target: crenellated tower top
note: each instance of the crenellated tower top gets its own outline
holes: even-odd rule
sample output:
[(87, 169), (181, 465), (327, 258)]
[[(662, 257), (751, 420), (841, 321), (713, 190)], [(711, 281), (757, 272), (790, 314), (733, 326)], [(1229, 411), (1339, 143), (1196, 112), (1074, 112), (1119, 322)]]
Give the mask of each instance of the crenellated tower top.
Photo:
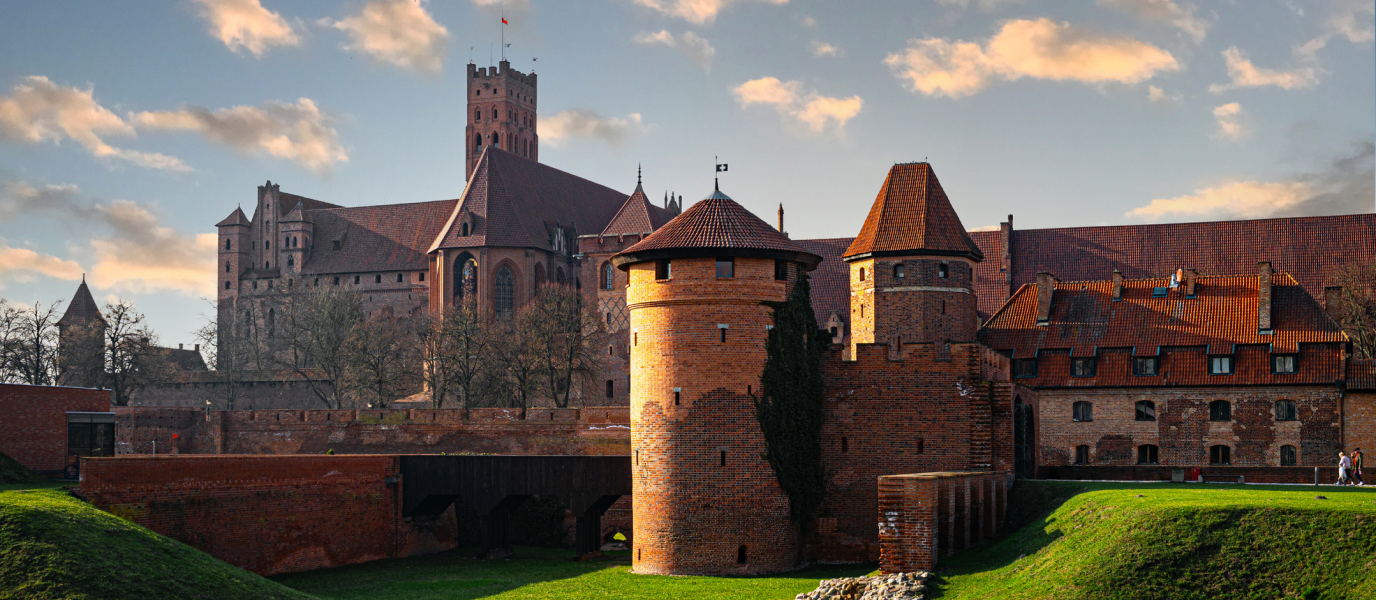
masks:
[(531, 160), (538, 160), (537, 112), (537, 74), (524, 73), (511, 69), (509, 61), (503, 60), (498, 66), (480, 68), (469, 62), (467, 73), (467, 106), (468, 110), (465, 145), (466, 167), (466, 180), (471, 177), (474, 169), (484, 150), (492, 146)]

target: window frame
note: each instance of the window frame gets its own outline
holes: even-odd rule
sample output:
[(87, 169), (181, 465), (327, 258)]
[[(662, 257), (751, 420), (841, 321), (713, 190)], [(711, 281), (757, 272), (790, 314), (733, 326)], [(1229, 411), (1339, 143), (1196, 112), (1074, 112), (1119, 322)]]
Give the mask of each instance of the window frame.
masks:
[[(1072, 404), (1072, 422), (1093, 422), (1093, 402), (1081, 400), (1077, 401)], [(1085, 407), (1082, 412), (1081, 407)]]
[(1137, 447), (1138, 450), (1137, 465), (1160, 465), (1159, 452), (1159, 446), (1152, 444), (1142, 444)]
[(1092, 459), (1089, 446), (1084, 444), (1075, 446), (1075, 452), (1074, 465), (1089, 465)]
[[(1209, 356), (1208, 371), (1210, 375), (1231, 375), (1235, 373), (1235, 360), (1233, 355), (1219, 355), (1215, 356)], [(1225, 361), (1224, 369), (1219, 371), (1219, 361)]]
[[(734, 278), (734, 257), (717, 257), (715, 260), (715, 274), (717, 279), (730, 279)], [(726, 268), (726, 274), (723, 276), (723, 264)]]
[(787, 281), (788, 277), (789, 267), (788, 261), (780, 259), (775, 259), (774, 281)]
[(668, 259), (660, 259), (655, 262), (655, 277), (656, 281), (667, 281), (672, 279), (672, 261)]
[[(1038, 357), (1030, 357), (1028, 358), (1022, 358), (1014, 359), (1012, 367), (1014, 379), (1029, 379), (1036, 378), (1038, 374)], [(1021, 371), (1019, 367), (1031, 364), (1030, 374)]]
[[(1298, 466), (1298, 449), (1292, 445), (1287, 444), (1281, 446), (1280, 449), (1279, 462), (1281, 467), (1290, 466)], [(1289, 459), (1287, 462), (1287, 449), (1289, 454)]]
[[(1224, 400), (1214, 400), (1209, 402), (1209, 422), (1229, 422), (1233, 421), (1231, 413), (1231, 402)], [(1221, 419), (1219, 415), (1220, 412), (1226, 413)], [(1219, 407), (1225, 407), (1220, 411)]]
[[(1274, 417), (1276, 422), (1285, 422), (1298, 421), (1298, 404), (1293, 400), (1281, 399), (1274, 402)], [(1288, 418), (1282, 418), (1281, 411), (1281, 407), (1283, 403), (1288, 405)]]
[(1209, 447), (1209, 455), (1210, 465), (1231, 465), (1231, 447), (1224, 444), (1217, 444)]
[[(1095, 377), (1097, 372), (1097, 361), (1095, 357), (1071, 357), (1071, 376), (1083, 378)], [(1077, 363), (1087, 363), (1089, 367), (1087, 374), (1077, 374)]]
[(893, 266), (893, 275), (894, 279), (905, 279), (905, 269), (903, 263), (898, 263)]
[[(1155, 402), (1150, 400), (1139, 400), (1134, 403), (1134, 420), (1137, 422), (1156, 422), (1158, 418)], [(1148, 416), (1142, 409), (1145, 404), (1150, 408), (1150, 413)]]
[[(1159, 376), (1160, 370), (1160, 356), (1154, 356), (1152, 357), (1133, 357), (1132, 372), (1133, 376), (1146, 377), (1154, 377)], [(1138, 367), (1144, 364), (1151, 364), (1152, 368), (1150, 372), (1146, 372)]]
[[(1299, 365), (1298, 354), (1271, 354), (1271, 373), (1281, 375), (1293, 375), (1298, 373)], [(1283, 359), (1289, 359), (1290, 370), (1283, 371), (1278, 369), (1278, 362)]]

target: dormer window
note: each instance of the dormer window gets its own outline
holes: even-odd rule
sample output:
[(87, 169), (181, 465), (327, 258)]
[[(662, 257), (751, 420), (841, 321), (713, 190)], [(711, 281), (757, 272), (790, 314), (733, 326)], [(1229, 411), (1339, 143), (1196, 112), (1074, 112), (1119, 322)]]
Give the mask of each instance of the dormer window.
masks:
[(1210, 358), (1210, 364), (1209, 373), (1213, 375), (1227, 375), (1233, 373), (1233, 364), (1231, 356), (1216, 356)]
[(1074, 377), (1093, 377), (1095, 374), (1095, 359), (1092, 357), (1084, 357), (1082, 358), (1072, 358), (1071, 365), (1071, 375)]
[(1294, 355), (1272, 355), (1272, 372), (1275, 374), (1293, 374), (1297, 372), (1297, 357)]
[(1133, 374), (1139, 376), (1154, 376), (1158, 375), (1159, 367), (1159, 357), (1134, 357), (1133, 362)]
[(469, 224), (467, 222), (461, 223), (460, 237), (468, 237), (470, 232)]
[(1013, 361), (1013, 374), (1015, 378), (1033, 378), (1037, 376), (1037, 358), (1024, 358), (1022, 359), (1017, 359)]

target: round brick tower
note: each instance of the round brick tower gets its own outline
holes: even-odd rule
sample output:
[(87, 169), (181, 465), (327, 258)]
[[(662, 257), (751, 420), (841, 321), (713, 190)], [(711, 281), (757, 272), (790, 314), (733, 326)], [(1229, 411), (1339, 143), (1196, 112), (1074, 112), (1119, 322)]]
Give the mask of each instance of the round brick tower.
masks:
[(973, 281), (974, 268), (984, 255), (968, 236), (928, 162), (893, 165), (859, 234), (843, 255), (850, 272), (851, 310), (851, 343), (932, 343), (940, 350), (948, 343), (975, 342), (979, 324)]
[(797, 528), (790, 520), (788, 501), (763, 455), (764, 440), (754, 413), (752, 394), (758, 394), (772, 309), (762, 303), (785, 300), (790, 285), (820, 261), (718, 190), (611, 260), (629, 275), (627, 294), (631, 328), (630, 381), (634, 516), (633, 572), (653, 574), (731, 575), (776, 572), (796, 567), (800, 558)]

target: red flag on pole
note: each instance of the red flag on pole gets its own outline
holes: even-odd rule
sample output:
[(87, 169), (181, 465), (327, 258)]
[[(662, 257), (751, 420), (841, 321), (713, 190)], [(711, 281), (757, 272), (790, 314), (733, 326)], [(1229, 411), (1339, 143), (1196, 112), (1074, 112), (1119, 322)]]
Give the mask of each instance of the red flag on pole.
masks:
[(507, 20), (503, 17), (502, 20), (502, 24), (508, 24)]

